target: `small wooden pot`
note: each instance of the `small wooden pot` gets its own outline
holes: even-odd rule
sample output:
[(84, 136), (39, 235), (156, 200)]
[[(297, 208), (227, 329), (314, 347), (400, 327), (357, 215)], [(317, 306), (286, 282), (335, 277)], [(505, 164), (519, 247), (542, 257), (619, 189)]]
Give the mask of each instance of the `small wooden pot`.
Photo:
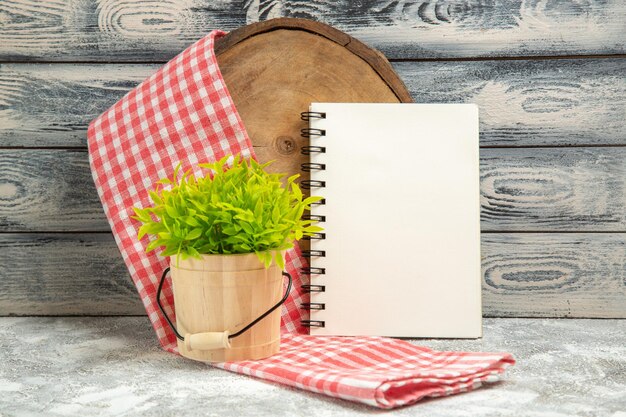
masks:
[(279, 302), (282, 298), (283, 282), (281, 269), (274, 263), (267, 269), (254, 253), (250, 254), (220, 255), (203, 255), (201, 259), (191, 258), (177, 261), (175, 256), (170, 258), (170, 264), (176, 316), (176, 326), (179, 333), (184, 336), (184, 341), (178, 340), (178, 349), (182, 356), (199, 361), (213, 362), (251, 360), (265, 358), (279, 352), (281, 309), (278, 308), (239, 336), (228, 339), (228, 332), (232, 335), (247, 325)]

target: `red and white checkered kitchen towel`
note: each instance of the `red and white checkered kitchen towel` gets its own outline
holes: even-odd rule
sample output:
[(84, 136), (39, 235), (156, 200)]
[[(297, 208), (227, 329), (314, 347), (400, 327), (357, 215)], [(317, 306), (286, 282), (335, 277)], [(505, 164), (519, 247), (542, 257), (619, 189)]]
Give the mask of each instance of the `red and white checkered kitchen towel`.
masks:
[[(214, 30), (169, 62), (90, 124), (88, 134), (89, 156), (95, 184), (118, 246), (145, 307), (150, 320), (164, 349), (177, 354), (176, 338), (159, 311), (155, 297), (158, 280), (168, 261), (153, 252), (146, 254), (147, 237), (137, 241), (138, 222), (131, 219), (133, 206), (146, 206), (150, 204), (148, 192), (158, 179), (171, 175), (173, 168), (181, 161), (183, 169), (196, 168), (198, 162), (214, 161), (228, 154), (241, 154), (245, 157), (254, 157), (253, 147), (222, 78), (213, 49), (214, 41), (226, 33)], [(305, 262), (297, 246), (286, 254), (287, 270), (294, 279), (293, 289), (282, 310), (282, 342), (280, 354), (263, 360), (217, 364), (221, 368), (332, 396), (359, 402), (382, 408), (392, 408), (413, 403), (425, 397), (444, 396), (477, 388), (481, 383), (497, 380), (507, 366), (514, 363), (512, 355), (504, 353), (438, 352), (399, 340), (376, 337), (312, 337), (299, 323), (306, 313), (297, 307), (308, 299), (299, 287), (307, 278), (298, 272)], [(168, 284), (163, 291), (163, 305), (170, 317), (175, 317), (172, 289)]]

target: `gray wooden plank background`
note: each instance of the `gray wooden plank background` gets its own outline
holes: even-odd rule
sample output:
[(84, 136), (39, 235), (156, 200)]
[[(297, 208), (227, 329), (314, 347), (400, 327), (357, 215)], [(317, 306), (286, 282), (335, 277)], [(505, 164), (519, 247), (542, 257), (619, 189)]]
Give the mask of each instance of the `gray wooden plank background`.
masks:
[(302, 17), (326, 22), (379, 49), (391, 58), (413, 59), (420, 58), (615, 54), (624, 53), (624, 33), (626, 21), (626, 3), (621, 0), (553, 1), (531, 0), (484, 1), (478, 0), (449, 1), (405, 0), (254, 0), (241, 1), (163, 0), (148, 2), (121, 0), (48, 0), (40, 2), (32, 0), (4, 0), (0, 5), (3, 29), (0, 33), (0, 59), (7, 61), (140, 61), (167, 60), (211, 29), (231, 30), (244, 24), (275, 17)]
[(483, 296), (484, 314), (494, 317), (566, 317), (570, 318), (587, 317), (610, 317), (621, 318), (625, 317), (626, 281), (626, 241), (624, 234), (580, 233), (557, 234), (551, 233), (484, 233), (481, 240), (483, 283)]
[[(481, 146), (501, 146), (626, 144), (626, 129), (624, 122), (626, 103), (626, 60), (615, 58), (609, 59), (495, 60), (449, 62), (397, 62), (393, 65), (417, 102), (471, 102), (480, 105)], [(49, 146), (86, 146), (86, 129), (89, 122), (159, 68), (159, 64), (112, 64), (108, 65), (80, 64), (0, 64), (0, 110), (0, 139), (0, 146), (44, 147)]]
[(110, 233), (96, 233), (48, 234), (37, 233), (33, 234), (0, 234), (0, 311), (5, 314), (27, 315), (141, 315), (145, 312), (113, 238)]
[[(626, 147), (580, 147), (568, 148), (485, 148), (481, 150), (481, 230), (486, 232), (503, 231), (591, 231), (626, 231)], [(110, 230), (92, 181), (86, 150), (78, 149), (6, 149), (0, 151), (0, 227), (9, 232), (61, 231), (66, 232), (97, 231), (105, 232)]]
[[(590, 233), (555, 234), (551, 233), (483, 233), (481, 240), (483, 263), (483, 314), (488, 317), (544, 317), (593, 318), (625, 317), (624, 307), (626, 272), (625, 239), (620, 234)], [(139, 315), (145, 312), (112, 236), (107, 233), (17, 233), (0, 235), (0, 311), (5, 315)]]
[(86, 130), (89, 122), (174, 55), (213, 28), (229, 30), (254, 21), (283, 16), (306, 17), (327, 22), (385, 52), (417, 102), (471, 102), (479, 104), (481, 120), (481, 206), (484, 314), (495, 317), (626, 317), (626, 62), (625, 58), (626, 2), (619, 0), (575, 2), (565, 1), (391, 1), (269, 0), (233, 2), (106, 0), (55, 0), (40, 2), (28, 0), (0, 0), (0, 295), (0, 315), (132, 315), (145, 313), (113, 240), (92, 182), (86, 154)]

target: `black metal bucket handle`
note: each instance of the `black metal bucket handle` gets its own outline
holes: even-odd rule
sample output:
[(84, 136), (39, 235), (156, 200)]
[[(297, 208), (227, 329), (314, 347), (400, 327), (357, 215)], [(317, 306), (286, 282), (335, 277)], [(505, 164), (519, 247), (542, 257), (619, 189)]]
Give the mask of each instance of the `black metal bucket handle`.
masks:
[[(282, 299), (278, 303), (262, 314), (236, 333), (227, 335), (229, 340), (240, 335), (252, 327), (283, 304), (287, 299), (291, 289), (292, 283), (292, 278), (290, 274), (282, 270), (282, 275), (288, 277), (288, 287)], [(184, 341), (185, 339), (178, 331), (168, 316), (163, 307), (160, 300), (163, 284), (167, 275), (170, 270), (170, 266), (164, 270), (160, 280), (157, 292), (157, 303), (166, 320), (178, 339)]]

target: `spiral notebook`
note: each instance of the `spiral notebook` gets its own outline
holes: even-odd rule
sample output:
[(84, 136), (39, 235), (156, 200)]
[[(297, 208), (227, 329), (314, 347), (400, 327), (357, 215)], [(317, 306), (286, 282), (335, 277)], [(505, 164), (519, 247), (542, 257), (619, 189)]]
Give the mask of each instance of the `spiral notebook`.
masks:
[(310, 141), (301, 151), (310, 158), (301, 168), (310, 173), (310, 179), (301, 182), (302, 187), (325, 199), (313, 207), (309, 216), (319, 221), (324, 231), (310, 238), (311, 248), (303, 254), (309, 258), (310, 266), (302, 271), (310, 276), (310, 283), (302, 287), (310, 296), (310, 302), (301, 307), (310, 310), (310, 320), (303, 321), (313, 335), (369, 335), (407, 337), (474, 338), (481, 336), (481, 283), (478, 108), (470, 104), (311, 103), (309, 111), (300, 116), (310, 124), (301, 134)]

